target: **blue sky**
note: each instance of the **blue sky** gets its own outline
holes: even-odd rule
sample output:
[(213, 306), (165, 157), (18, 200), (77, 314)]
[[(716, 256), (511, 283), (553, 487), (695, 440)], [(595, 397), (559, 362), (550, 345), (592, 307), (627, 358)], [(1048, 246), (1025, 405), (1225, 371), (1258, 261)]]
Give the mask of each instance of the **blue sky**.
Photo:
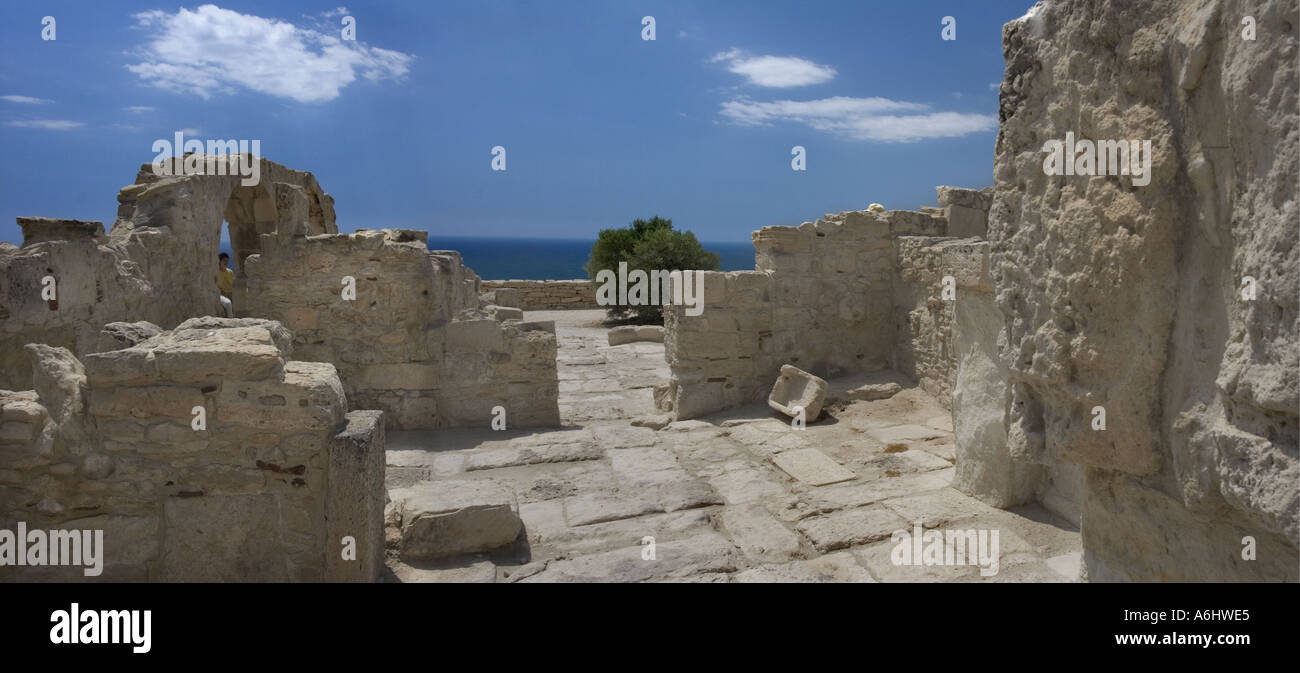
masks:
[[(406, 226), (445, 235), (588, 239), (598, 230), (659, 213), (706, 241), (748, 241), (750, 231), (766, 225), (788, 225), (877, 202), (896, 209), (934, 203), (934, 185), (991, 185), (1003, 24), (1024, 14), (1032, 0), (1009, 2), (490, 2), (400, 2), (341, 7), (335, 2), (223, 2), (218, 6), (85, 2), (6, 3), (0, 10), (0, 149), (0, 240), (22, 242), (14, 217), (32, 215), (101, 220), (111, 228), (118, 192), (153, 155), (152, 144), (183, 129), (201, 139), (260, 139), (262, 156), (313, 173), (335, 199), (340, 230)], [(807, 171), (791, 171), (791, 147), (806, 147)], [(491, 171), (491, 148), (506, 147), (506, 172)], [(343, 15), (355, 18), (356, 41), (339, 40)], [(941, 40), (944, 16), (956, 18), (956, 41)], [(55, 17), (55, 41), (41, 40), (42, 17)], [(642, 40), (642, 16), (655, 17), (655, 41)]]

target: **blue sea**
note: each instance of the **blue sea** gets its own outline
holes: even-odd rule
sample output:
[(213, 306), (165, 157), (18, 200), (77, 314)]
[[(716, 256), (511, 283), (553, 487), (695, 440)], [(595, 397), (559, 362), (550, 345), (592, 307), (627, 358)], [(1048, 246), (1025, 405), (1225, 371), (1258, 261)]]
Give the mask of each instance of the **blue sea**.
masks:
[[(528, 280), (558, 280), (588, 278), (584, 268), (594, 241), (590, 239), (551, 239), (452, 237), (429, 235), (428, 245), (430, 250), (454, 250), (460, 252), (465, 263), (485, 280), (521, 279)], [(702, 242), (703, 248), (720, 256), (722, 271), (754, 270), (755, 257), (752, 242), (741, 243)], [(222, 251), (230, 252), (228, 243), (222, 242)]]
[[(594, 241), (590, 239), (529, 239), (429, 236), (429, 249), (446, 249), (459, 251), (465, 263), (483, 279), (557, 280), (587, 278), (584, 268)], [(703, 248), (720, 256), (722, 270), (753, 270), (755, 261), (752, 242), (736, 243), (718, 243), (702, 242)]]

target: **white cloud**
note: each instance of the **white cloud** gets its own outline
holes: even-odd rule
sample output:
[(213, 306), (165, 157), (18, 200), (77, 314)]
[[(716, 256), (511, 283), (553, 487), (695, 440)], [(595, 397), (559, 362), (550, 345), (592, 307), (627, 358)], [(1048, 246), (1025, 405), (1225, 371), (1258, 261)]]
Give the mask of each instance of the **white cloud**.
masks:
[(772, 102), (756, 102), (746, 99), (727, 101), (721, 104), (721, 115), (734, 124), (749, 126), (767, 126), (777, 122), (793, 122), (849, 139), (888, 142), (912, 142), (931, 138), (954, 137), (997, 129), (997, 118), (992, 115), (931, 111), (928, 105), (877, 97), (859, 98), (838, 96), (831, 98), (806, 101), (781, 100)]
[(179, 129), (179, 132), (187, 136), (197, 136), (202, 135), (201, 131), (197, 129), (188, 127), (186, 128)]
[(152, 86), (206, 98), (240, 87), (305, 103), (331, 101), (359, 75), (371, 81), (403, 78), (408, 72), (413, 55), (341, 40), (338, 31), (326, 32), (296, 26), (287, 22), (245, 14), (205, 4), (192, 11), (182, 8), (172, 15), (157, 9), (134, 15), (138, 26), (151, 32), (140, 52), (142, 61), (126, 67)]
[(988, 84), (988, 88), (993, 91), (1000, 91), (1001, 82), (992, 82)]
[(35, 128), (49, 130), (69, 130), (84, 126), (83, 122), (64, 120), (58, 120), (43, 119), (39, 120), (17, 121), (5, 122), (9, 126), (23, 128)]
[(732, 49), (715, 55), (710, 62), (725, 62), (730, 72), (746, 77), (750, 83), (760, 86), (782, 88), (822, 83), (835, 77), (836, 72), (833, 68), (815, 63), (798, 57), (752, 56), (740, 50)]
[(324, 11), (323, 16), (330, 18), (337, 16), (341, 17), (352, 13), (344, 6), (340, 6), (325, 12)]
[(139, 113), (150, 112), (156, 110), (156, 108), (152, 106), (130, 106), (122, 108), (133, 113)]
[(46, 104), (53, 103), (54, 101), (46, 99), (20, 95), (5, 95), (0, 97), (2, 99), (9, 102), (23, 104)]

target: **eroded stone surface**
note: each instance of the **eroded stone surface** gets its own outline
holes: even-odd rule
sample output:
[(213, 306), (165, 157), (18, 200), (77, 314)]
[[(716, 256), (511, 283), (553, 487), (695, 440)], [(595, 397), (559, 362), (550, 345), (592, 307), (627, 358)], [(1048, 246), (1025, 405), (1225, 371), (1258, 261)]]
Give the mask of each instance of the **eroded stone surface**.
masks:
[[(991, 508), (952, 490), (953, 464), (934, 454), (934, 444), (951, 443), (952, 431), (943, 428), (943, 406), (915, 385), (878, 400), (840, 400), (836, 417), (797, 431), (761, 403), (653, 430), (633, 425), (637, 408), (651, 405), (653, 385), (669, 377), (661, 346), (635, 343), (608, 349), (600, 311), (529, 313), (528, 319), (556, 320), (564, 428), (557, 430), (457, 430), (394, 433), (388, 460), (392, 488), (436, 490), (446, 482), (485, 480), (514, 492), (527, 546), (510, 546), (489, 554), (499, 581), (873, 582), (880, 579), (916, 581), (916, 571), (872, 573), (858, 553), (913, 525), (904, 514), (932, 524), (939, 520), (998, 529), (1035, 543), (1019, 551), (1038, 565), (974, 581), (1066, 581), (1045, 560), (1078, 552), (1078, 532), (1044, 510), (1035, 510), (1049, 524)], [(462, 577), (469, 581), (488, 576), (481, 554), (446, 558), (436, 570), (407, 570), (395, 547), (389, 561), (398, 580), (421, 581)], [(916, 448), (882, 444), (869, 433), (896, 427)], [(553, 462), (491, 461), (483, 456), (549, 455)], [(968, 577), (969, 573), (929, 573), (919, 578)], [(626, 357), (609, 358), (612, 351), (647, 347)], [(860, 379), (840, 385), (844, 390), (865, 385)], [(424, 470), (415, 482), (406, 470)]]

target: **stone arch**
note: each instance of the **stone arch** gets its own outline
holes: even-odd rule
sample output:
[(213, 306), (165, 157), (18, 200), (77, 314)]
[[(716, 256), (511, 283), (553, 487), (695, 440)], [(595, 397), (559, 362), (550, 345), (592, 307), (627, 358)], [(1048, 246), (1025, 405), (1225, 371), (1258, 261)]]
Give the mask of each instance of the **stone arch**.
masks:
[[(117, 220), (106, 235), (100, 223), (44, 218), (18, 218), (24, 233), (23, 246), (0, 245), (0, 388), (22, 390), (31, 387), (32, 370), (22, 347), (29, 342), (69, 348), (76, 356), (118, 347), (111, 339), (106, 343), (100, 330), (109, 322), (148, 321), (167, 330), (192, 317), (222, 315), (215, 280), (223, 218), (231, 224), (233, 236), (239, 238), (237, 275), (241, 273), (244, 259), (260, 249), (260, 234), (289, 232), (300, 235), (337, 233), (332, 198), (322, 190), (310, 172), (292, 170), (265, 159), (257, 159), (257, 184), (243, 186), (238, 171), (208, 172), (207, 155), (198, 155), (197, 162), (207, 175), (156, 175), (151, 164), (142, 165), (133, 184), (119, 190)], [(56, 309), (39, 294), (41, 278), (48, 275), (56, 276), (60, 290)]]
[[(142, 166), (133, 184), (120, 190), (118, 219), (109, 234), (112, 243), (126, 247), (129, 256), (138, 262), (159, 303), (149, 321), (168, 328), (189, 317), (220, 314), (213, 280), (219, 251), (222, 221), (228, 222), (237, 287), (243, 282), (245, 258), (261, 251), (260, 237), (265, 234), (307, 235), (337, 233), (332, 198), (324, 192), (310, 172), (292, 170), (263, 158), (258, 159), (257, 183), (245, 186), (230, 157), (203, 156), (187, 158), (189, 163), (205, 167), (205, 174), (158, 176), (150, 163)], [(223, 161), (231, 162), (226, 170), (212, 170)]]

